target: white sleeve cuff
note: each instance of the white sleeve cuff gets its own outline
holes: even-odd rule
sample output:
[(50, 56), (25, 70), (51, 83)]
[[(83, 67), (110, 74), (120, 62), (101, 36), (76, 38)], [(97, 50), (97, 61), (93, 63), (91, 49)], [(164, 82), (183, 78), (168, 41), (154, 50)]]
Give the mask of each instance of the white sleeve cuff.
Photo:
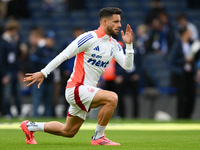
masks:
[(48, 74), (44, 71), (44, 70), (43, 68), (41, 71), (41, 72), (44, 76), (46, 79)]
[(133, 46), (132, 42), (131, 44), (126, 44), (126, 53), (134, 53)]

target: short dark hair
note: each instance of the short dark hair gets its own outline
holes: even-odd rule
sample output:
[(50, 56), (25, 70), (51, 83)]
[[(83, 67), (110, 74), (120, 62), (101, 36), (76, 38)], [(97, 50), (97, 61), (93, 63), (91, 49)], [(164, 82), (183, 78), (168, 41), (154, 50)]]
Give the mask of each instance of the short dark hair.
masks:
[(35, 26), (31, 28), (31, 33), (40, 37), (45, 37), (45, 33), (43, 28), (40, 26)]
[(178, 13), (177, 19), (178, 21), (182, 19), (186, 19), (187, 21), (187, 15), (184, 13), (180, 13), (179, 15)]
[(20, 27), (19, 23), (15, 20), (10, 20), (6, 23), (5, 28), (7, 31), (19, 30), (20, 28)]
[(79, 26), (75, 26), (73, 29), (73, 31), (77, 31), (78, 30), (79, 31), (84, 29)]
[(178, 31), (181, 36), (187, 31), (187, 27), (182, 25), (179, 25), (178, 27)]
[(106, 8), (102, 8), (99, 13), (99, 20), (100, 20), (105, 17), (110, 17), (114, 14), (119, 14), (119, 16), (122, 12), (123, 11), (119, 8), (113, 7), (104, 7)]

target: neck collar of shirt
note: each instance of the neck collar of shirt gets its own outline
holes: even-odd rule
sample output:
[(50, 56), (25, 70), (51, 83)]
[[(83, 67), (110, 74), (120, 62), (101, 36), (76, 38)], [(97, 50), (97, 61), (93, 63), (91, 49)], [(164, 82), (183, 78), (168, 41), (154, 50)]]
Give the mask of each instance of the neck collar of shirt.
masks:
[(99, 28), (94, 32), (97, 34), (98, 38), (109, 39), (112, 37), (108, 35), (107, 35), (101, 26), (99, 26)]

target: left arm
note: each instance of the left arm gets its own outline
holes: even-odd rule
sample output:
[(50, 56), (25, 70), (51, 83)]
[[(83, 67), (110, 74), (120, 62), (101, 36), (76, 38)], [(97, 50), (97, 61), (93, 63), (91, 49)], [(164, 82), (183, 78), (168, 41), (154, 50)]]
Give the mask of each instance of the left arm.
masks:
[(133, 54), (134, 52), (132, 43), (133, 39), (133, 32), (130, 26), (131, 25), (127, 25), (126, 31), (125, 35), (123, 31), (121, 31), (123, 41), (126, 43), (126, 53), (124, 56), (123, 51), (120, 45), (118, 43), (118, 47), (119, 49), (114, 56), (114, 58), (120, 65), (120, 66), (126, 70), (131, 70), (133, 67), (133, 58), (134, 60)]

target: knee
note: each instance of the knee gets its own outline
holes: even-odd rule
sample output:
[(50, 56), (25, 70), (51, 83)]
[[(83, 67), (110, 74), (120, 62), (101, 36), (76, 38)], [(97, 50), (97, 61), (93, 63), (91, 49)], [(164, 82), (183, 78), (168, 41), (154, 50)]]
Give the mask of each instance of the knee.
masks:
[(65, 132), (64, 131), (63, 136), (69, 138), (73, 138), (76, 134), (77, 133), (69, 132)]
[(62, 132), (62, 136), (70, 138), (73, 138), (75, 136), (78, 131), (72, 130), (74, 129), (71, 130), (67, 129), (66, 131), (66, 128), (63, 128)]
[(118, 95), (115, 93), (113, 91), (109, 97), (109, 103), (112, 107), (116, 108), (118, 101)]
[(71, 133), (67, 135), (68, 138), (72, 138), (76, 135)]

